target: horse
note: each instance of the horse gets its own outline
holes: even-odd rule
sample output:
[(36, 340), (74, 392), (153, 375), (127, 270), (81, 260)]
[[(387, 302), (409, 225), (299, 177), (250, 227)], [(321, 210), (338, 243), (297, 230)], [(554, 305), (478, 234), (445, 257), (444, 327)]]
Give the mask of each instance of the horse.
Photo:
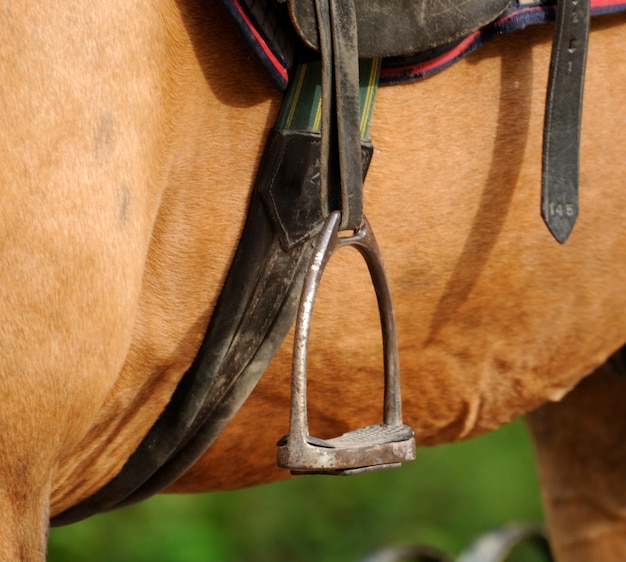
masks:
[[(9, 561), (44, 560), (49, 520), (96, 492), (116, 475), (160, 415), (196, 355), (237, 244), (265, 139), (278, 114), (282, 97), (250, 55), (219, 5), (191, 0), (117, 1), (91, 5), (17, 1), (5, 4), (0, 11), (4, 37), (0, 50), (1, 193), (0, 324), (0, 558)], [(626, 381), (608, 373), (603, 363), (626, 342), (626, 271), (621, 262), (626, 249), (626, 226), (618, 210), (626, 203), (621, 148), (626, 142), (622, 105), (626, 75), (624, 15), (613, 15), (592, 21), (582, 126), (580, 218), (567, 244), (558, 245), (543, 225), (538, 211), (541, 164), (541, 133), (551, 41), (551, 26), (529, 29), (497, 40), (424, 82), (380, 89), (370, 130), (376, 149), (365, 186), (365, 209), (384, 256), (396, 308), (405, 419), (413, 428), (418, 446), (468, 439), (526, 414), (536, 445), (551, 541), (559, 561), (624, 559), (625, 496), (620, 477), (623, 464), (621, 397)], [(376, 301), (360, 257), (347, 249), (341, 259), (330, 260), (315, 307), (309, 354), (309, 413), (316, 435), (329, 436), (378, 419), (377, 399), (382, 396), (380, 329)], [(289, 426), (290, 334), (249, 399), (213, 445), (168, 491), (193, 492), (229, 489), (265, 483), (289, 476), (275, 465), (276, 441)]]

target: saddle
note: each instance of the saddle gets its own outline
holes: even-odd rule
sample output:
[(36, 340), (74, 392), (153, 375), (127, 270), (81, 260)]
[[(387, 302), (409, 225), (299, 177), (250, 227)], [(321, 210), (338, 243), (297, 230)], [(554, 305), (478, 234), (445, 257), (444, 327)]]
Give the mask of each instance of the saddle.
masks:
[[(493, 21), (511, 5), (511, 0), (354, 0), (359, 57), (369, 58), (399, 56), (415, 54), (459, 39)], [(316, 51), (320, 50), (318, 22), (314, 0), (281, 0), (286, 1), (294, 27), (306, 45)]]

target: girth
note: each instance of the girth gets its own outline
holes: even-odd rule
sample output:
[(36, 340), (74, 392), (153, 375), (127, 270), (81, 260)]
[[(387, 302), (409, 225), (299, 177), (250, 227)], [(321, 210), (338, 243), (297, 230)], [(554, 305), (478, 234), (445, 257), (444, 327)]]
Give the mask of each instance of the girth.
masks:
[[(365, 74), (358, 69), (362, 41), (364, 53), (377, 54), (375, 32), (379, 25), (401, 26), (398, 11), (381, 9), (371, 0), (289, 0), (290, 11), (306, 43), (320, 48), (322, 61), (321, 132), (279, 127), (269, 136), (239, 245), (196, 360), (181, 381), (163, 413), (118, 475), (92, 496), (51, 520), (52, 525), (72, 523), (91, 515), (140, 501), (174, 483), (202, 456), (249, 395), (293, 323), (305, 274), (312, 269), (308, 262), (321, 250), (314, 247), (320, 232), (326, 233), (332, 221), (337, 220), (339, 230), (351, 230), (356, 243), (364, 226), (362, 183), (373, 151), (363, 131), (359, 88)], [(577, 139), (589, 17), (589, 0), (560, 0), (552, 59), (544, 147), (544, 216), (556, 239), (564, 242), (577, 215), (578, 148), (572, 137)], [(418, 21), (426, 12), (425, 28), (443, 14), (441, 8), (463, 6), (462, 26), (448, 25), (440, 39), (446, 42), (472, 30), (500, 14), (511, 2), (478, 0), (461, 3), (385, 0)], [(386, 438), (391, 450), (400, 442), (410, 445), (412, 432), (404, 430), (399, 416), (386, 414), (382, 426), (393, 426)], [(408, 54), (406, 41), (434, 42), (418, 33), (403, 35), (401, 42), (387, 41), (384, 53)], [(400, 452), (381, 455), (380, 466), (396, 463), (395, 458), (412, 458), (407, 448)], [(568, 161), (562, 165), (557, 157), (568, 139)], [(312, 438), (310, 445), (330, 449), (338, 444), (318, 443)], [(423, 43), (411, 43), (418, 51)], [(280, 118), (286, 122), (284, 108)], [(295, 469), (307, 472), (306, 466)]]

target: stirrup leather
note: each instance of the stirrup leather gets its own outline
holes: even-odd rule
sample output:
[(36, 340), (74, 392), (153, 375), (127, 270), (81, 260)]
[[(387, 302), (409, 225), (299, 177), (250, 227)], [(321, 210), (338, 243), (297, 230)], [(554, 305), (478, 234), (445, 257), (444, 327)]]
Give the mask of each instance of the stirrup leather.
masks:
[[(367, 218), (361, 227), (348, 237), (341, 237), (338, 232), (342, 213), (335, 211), (329, 215), (314, 252), (305, 278), (296, 321), (292, 371), (291, 416), (289, 434), (279, 441), (277, 459), (279, 466), (291, 469), (292, 473), (354, 474), (401, 466), (401, 462), (415, 459), (415, 443), (413, 429), (402, 423), (398, 350), (395, 322), (389, 286), (378, 247)], [(380, 314), (383, 339), (384, 369), (385, 382), (383, 416), (383, 423), (357, 429), (332, 439), (320, 439), (309, 435), (308, 428), (306, 388), (306, 369), (307, 349), (314, 299), (326, 264), (336, 249), (347, 245), (356, 247), (366, 261), (375, 290)]]

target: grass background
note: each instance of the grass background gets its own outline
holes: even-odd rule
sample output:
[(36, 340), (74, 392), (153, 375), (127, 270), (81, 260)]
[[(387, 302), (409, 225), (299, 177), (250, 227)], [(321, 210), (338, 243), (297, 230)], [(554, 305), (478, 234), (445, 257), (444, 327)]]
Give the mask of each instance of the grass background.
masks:
[[(251, 489), (191, 496), (158, 496), (141, 504), (51, 531), (48, 561), (53, 562), (89, 561), (94, 562), (259, 562), (294, 561), (355, 562), (374, 550), (388, 544), (421, 542), (436, 546), (455, 556), (486, 530), (511, 522), (540, 522), (542, 517), (532, 449), (525, 427), (518, 421), (498, 431), (466, 442), (418, 450), (418, 459), (399, 470), (352, 477), (310, 476)], [(543, 559), (526, 554), (521, 559), (526, 561)]]

